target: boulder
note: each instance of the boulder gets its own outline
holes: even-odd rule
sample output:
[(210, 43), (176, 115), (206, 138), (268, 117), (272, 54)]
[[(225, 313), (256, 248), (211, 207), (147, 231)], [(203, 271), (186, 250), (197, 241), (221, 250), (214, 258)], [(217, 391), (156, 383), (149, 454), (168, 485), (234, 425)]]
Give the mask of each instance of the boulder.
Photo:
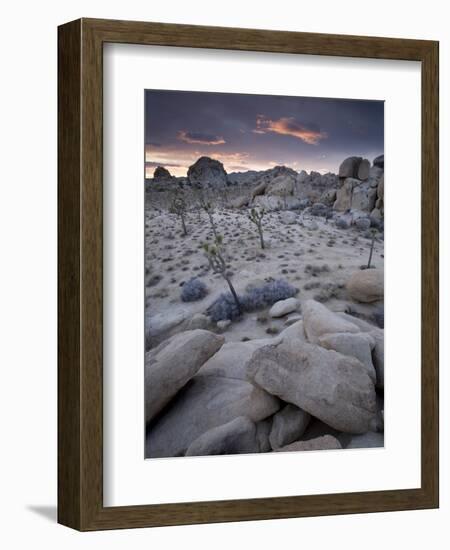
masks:
[(298, 441), (277, 449), (276, 448), (275, 452), (309, 451), (326, 450), (333, 450), (342, 449), (340, 442), (334, 437), (330, 435), (326, 435), (313, 439), (305, 441)]
[(373, 161), (373, 165), (381, 168), (384, 169), (384, 154), (377, 156)]
[(231, 320), (227, 319), (223, 320), (221, 320), (216, 323), (217, 328), (221, 331), (225, 331), (231, 324)]
[[(306, 341), (306, 336), (305, 336), (303, 320), (298, 320), (286, 328), (276, 337), (280, 340), (294, 338), (304, 342)], [(270, 343), (273, 344), (275, 340), (271, 340)]]
[(298, 222), (298, 218), (296, 213), (291, 211), (282, 211), (280, 214), (280, 219), (281, 223), (288, 225), (290, 225), (294, 224)]
[(364, 181), (368, 179), (369, 178), (370, 168), (370, 163), (367, 159), (363, 159), (359, 165), (357, 175), (356, 177), (360, 180)]
[(224, 338), (206, 330), (197, 329), (180, 333), (160, 344), (157, 348), (146, 353), (145, 362), (145, 399), (146, 421), (148, 422), (154, 418), (173, 397), (197, 372), (200, 368), (222, 345)]
[(335, 225), (340, 229), (348, 229), (351, 225), (351, 221), (350, 217), (346, 216), (337, 216), (335, 220)]
[(246, 417), (241, 416), (234, 419), (227, 423), (209, 430), (201, 435), (190, 444), (186, 452), (186, 456), (197, 456), (218, 455), (244, 453), (255, 453), (260, 452), (260, 446), (257, 438), (256, 427), (255, 423), (250, 420)]
[(371, 223), (370, 218), (362, 217), (360, 218), (359, 218), (355, 221), (355, 225), (361, 230), (367, 230), (371, 227)]
[(249, 197), (245, 196), (242, 196), (238, 197), (230, 202), (230, 206), (237, 209), (242, 208), (245, 206), (247, 206), (250, 201)]
[(378, 269), (367, 269), (363, 270), (360, 270), (353, 273), (347, 283), (347, 289), (348, 293), (353, 300), (364, 303), (370, 303), (375, 302), (384, 298), (384, 278), (383, 271)]
[(357, 186), (354, 186), (351, 207), (355, 209), (364, 211), (369, 212), (374, 208), (375, 205), (377, 190), (370, 187), (369, 183), (363, 183)]
[(360, 180), (351, 177), (347, 177), (344, 181), (341, 187), (337, 190), (336, 195), (336, 200), (333, 206), (334, 209), (340, 211), (345, 211), (352, 208), (353, 203), (353, 199), (354, 189), (361, 184)]
[(346, 178), (351, 177), (349, 178), (357, 177), (359, 167), (363, 159), (360, 157), (353, 156), (345, 159), (340, 165), (338, 174), (340, 178)]
[(260, 183), (252, 190), (251, 197), (254, 198), (257, 196), (262, 195), (264, 194), (266, 189), (268, 185), (268, 181), (265, 180)]
[(383, 175), (380, 180), (377, 187), (377, 195), (379, 199), (384, 200), (384, 175)]
[(206, 330), (210, 328), (212, 324), (211, 318), (201, 313), (195, 313), (193, 317), (187, 320), (183, 327), (185, 330), (189, 330), (202, 329)]
[(314, 345), (291, 339), (264, 348), (254, 353), (247, 367), (247, 374), (251, 381), (271, 394), (300, 408), (339, 431), (351, 433), (364, 433), (376, 427), (376, 398), (374, 385), (367, 373), (367, 368), (357, 359)]
[(333, 205), (336, 200), (337, 193), (336, 189), (332, 188), (334, 189), (328, 189), (323, 192), (320, 198), (320, 203), (321, 203), (329, 207), (333, 206)]
[(154, 315), (148, 315), (145, 322), (146, 332), (146, 350), (149, 350), (154, 345), (160, 342), (161, 340), (170, 335), (171, 331), (185, 321), (189, 315), (187, 310), (183, 309), (176, 310), (172, 310), (162, 313)]
[(280, 404), (278, 399), (248, 382), (238, 379), (215, 376), (205, 376), (197, 375), (179, 392), (162, 414), (157, 417), (147, 430), (146, 441), (146, 457), (166, 457), (183, 456), (192, 442), (208, 430), (227, 423), (240, 416), (245, 416), (254, 422), (258, 422), (272, 415), (279, 410)]
[(270, 317), (275, 318), (282, 317), (290, 313), (294, 312), (298, 310), (300, 306), (300, 302), (297, 298), (292, 297), (284, 300), (280, 300), (274, 304), (271, 308), (269, 312)]
[(319, 345), (327, 349), (336, 351), (344, 355), (354, 357), (365, 365), (367, 373), (375, 385), (376, 381), (376, 372), (372, 360), (372, 351), (375, 346), (375, 340), (370, 333), (337, 333), (333, 334), (325, 334), (319, 338)]
[(269, 439), (270, 443), (272, 449), (276, 449), (300, 439), (309, 423), (311, 416), (301, 409), (293, 405), (288, 404), (281, 410), (274, 415), (273, 418)]
[(373, 448), (384, 447), (384, 434), (377, 432), (370, 431), (366, 433), (359, 435), (353, 435), (350, 441), (346, 447), (347, 449), (368, 448)]
[(343, 333), (356, 333), (360, 332), (358, 326), (349, 321), (343, 319), (337, 314), (331, 311), (324, 305), (314, 300), (307, 300), (302, 305), (304, 329), (308, 341), (312, 343), (318, 343), (320, 337), (326, 334)]
[(374, 339), (375, 343), (372, 353), (372, 359), (375, 369), (377, 377), (377, 382), (376, 386), (381, 389), (384, 388), (384, 331), (376, 326), (356, 317), (343, 313), (336, 314), (346, 321), (350, 322), (358, 326), (361, 331), (367, 333)]
[(155, 169), (153, 176), (154, 183), (159, 183), (163, 182), (170, 181), (172, 180), (172, 176), (168, 170), (165, 167), (159, 166)]
[(325, 216), (329, 211), (329, 207), (323, 203), (317, 202), (311, 206), (310, 214), (314, 216)]
[(198, 372), (199, 375), (208, 376), (219, 376), (247, 380), (247, 375), (246, 373), (247, 365), (253, 354), (256, 350), (267, 345), (273, 344), (274, 340), (270, 338), (264, 339), (257, 339), (244, 342), (227, 342), (211, 357), (203, 365)]
[(204, 156), (198, 159), (193, 165), (189, 167), (187, 174), (190, 184), (194, 187), (201, 188), (201, 189), (209, 187), (214, 188), (224, 188), (227, 184), (227, 175), (222, 163), (217, 160)]
[(283, 197), (283, 196), (292, 195), (294, 190), (294, 185), (296, 180), (297, 174), (293, 173), (294, 174), (284, 174), (274, 178), (268, 185), (266, 189), (265, 193), (269, 195), (275, 195)]
[(273, 417), (269, 417), (256, 423), (256, 437), (258, 442), (259, 448), (259, 452), (267, 452), (271, 451), (271, 445), (270, 447), (269, 437), (271, 429)]
[(371, 188), (372, 187), (377, 187), (379, 183), (381, 178), (383, 177), (384, 171), (383, 169), (377, 166), (373, 166), (370, 168), (368, 182)]

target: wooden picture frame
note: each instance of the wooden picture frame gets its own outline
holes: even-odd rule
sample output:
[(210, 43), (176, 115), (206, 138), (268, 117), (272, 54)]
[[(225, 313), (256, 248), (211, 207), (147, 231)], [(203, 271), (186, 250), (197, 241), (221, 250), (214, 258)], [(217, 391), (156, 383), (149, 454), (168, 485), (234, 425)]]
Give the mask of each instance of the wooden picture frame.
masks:
[[(432, 41), (333, 35), (91, 19), (82, 19), (60, 26), (58, 34), (58, 159), (58, 303), (58, 522), (81, 531), (312, 516), (433, 508), (438, 507), (438, 43)], [(102, 47), (107, 42), (317, 55), (419, 61), (422, 68), (422, 316), (421, 488), (414, 489), (221, 501), (110, 507), (103, 506), (102, 312), (103, 308), (102, 285), (103, 268), (102, 255)]]

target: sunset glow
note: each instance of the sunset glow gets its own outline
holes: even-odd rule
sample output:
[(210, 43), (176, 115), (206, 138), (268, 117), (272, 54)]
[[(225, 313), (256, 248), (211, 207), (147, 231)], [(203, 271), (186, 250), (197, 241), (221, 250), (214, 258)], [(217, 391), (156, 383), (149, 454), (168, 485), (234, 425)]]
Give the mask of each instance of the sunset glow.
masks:
[(201, 156), (208, 156), (222, 162), (227, 172), (268, 169), (276, 165), (286, 165), (298, 171), (336, 172), (342, 159), (352, 155), (357, 155), (372, 159), (384, 151), (383, 114), (385, 104), (381, 101), (372, 101), (214, 93), (146, 90), (145, 151), (145, 176), (152, 177), (156, 166), (163, 166), (174, 176), (186, 176), (188, 168)]

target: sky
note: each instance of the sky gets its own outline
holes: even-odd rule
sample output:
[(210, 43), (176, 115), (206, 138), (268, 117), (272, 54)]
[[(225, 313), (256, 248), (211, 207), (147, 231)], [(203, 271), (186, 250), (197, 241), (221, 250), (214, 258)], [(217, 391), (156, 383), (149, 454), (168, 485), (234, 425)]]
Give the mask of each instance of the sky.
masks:
[(348, 156), (361, 156), (371, 160), (384, 152), (384, 101), (379, 101), (243, 94), (154, 90), (145, 90), (145, 167), (146, 177), (152, 177), (156, 166), (166, 167), (172, 175), (185, 176), (188, 168), (201, 156), (208, 156), (222, 162), (227, 172), (267, 169), (277, 165), (286, 165), (298, 171), (337, 172), (341, 162)]

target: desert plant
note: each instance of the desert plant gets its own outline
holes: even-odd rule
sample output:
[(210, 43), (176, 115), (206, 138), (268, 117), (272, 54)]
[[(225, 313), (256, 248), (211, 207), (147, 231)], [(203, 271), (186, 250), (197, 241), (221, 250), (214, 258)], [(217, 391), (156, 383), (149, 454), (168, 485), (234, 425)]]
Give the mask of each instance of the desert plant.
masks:
[(217, 241), (218, 236), (219, 236), (213, 215), (214, 213), (214, 208), (210, 202), (206, 200), (205, 196), (204, 195), (200, 195), (198, 201), (200, 208), (205, 211), (208, 217), (214, 236), (214, 237)]
[(369, 269), (371, 268), (371, 264), (373, 253), (374, 245), (377, 232), (378, 231), (374, 228), (372, 228), (371, 230), (370, 228), (371, 240), (369, 257), (367, 265), (367, 269)]
[(240, 315), (242, 312), (242, 307), (238, 296), (231, 281), (228, 271), (227, 265), (223, 255), (223, 251), (222, 247), (223, 243), (223, 239), (221, 235), (217, 235), (215, 239), (215, 243), (213, 246), (206, 243), (203, 246), (204, 251), (210, 266), (213, 272), (221, 275), (227, 283), (236, 306)]
[(170, 204), (169, 212), (175, 214), (180, 218), (182, 225), (183, 231), (183, 235), (187, 235), (186, 218), (187, 207), (186, 202), (183, 196), (178, 193), (175, 193)]
[(190, 302), (199, 300), (203, 298), (208, 294), (208, 290), (206, 284), (198, 278), (194, 277), (184, 283), (181, 293), (181, 298), (183, 302)]
[(261, 247), (263, 250), (265, 247), (264, 237), (263, 234), (262, 221), (265, 214), (265, 210), (263, 209), (259, 210), (259, 211), (254, 208), (252, 208), (248, 217), (251, 222), (256, 225), (259, 235)]
[(294, 296), (298, 293), (298, 289), (289, 284), (285, 279), (278, 279), (269, 282), (259, 287), (255, 287), (248, 290), (241, 298), (242, 305), (245, 311), (254, 311), (272, 305), (278, 301), (286, 299)]
[(207, 311), (209, 317), (215, 322), (223, 320), (233, 320), (238, 318), (241, 316), (242, 312), (241, 308), (238, 307), (236, 302), (232, 294), (228, 293), (222, 293), (210, 306)]

